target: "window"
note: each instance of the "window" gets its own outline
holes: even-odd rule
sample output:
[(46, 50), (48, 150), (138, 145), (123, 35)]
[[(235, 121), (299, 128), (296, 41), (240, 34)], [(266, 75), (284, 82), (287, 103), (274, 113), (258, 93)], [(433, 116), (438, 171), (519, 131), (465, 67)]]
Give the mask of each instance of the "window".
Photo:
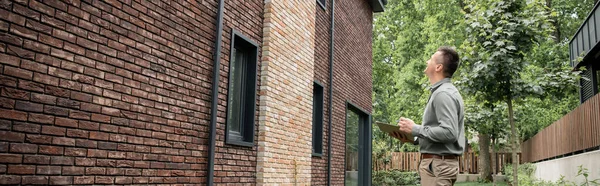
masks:
[(347, 110), (346, 113), (345, 141), (346, 145), (345, 152), (346, 152), (345, 165), (346, 176), (345, 177), (345, 186), (356, 186), (360, 185), (358, 179), (359, 170), (359, 162), (361, 157), (359, 157), (359, 126), (363, 125), (363, 118), (356, 112), (352, 110)]
[(227, 117), (226, 122), (227, 126), (226, 143), (236, 145), (252, 147), (254, 140), (254, 132), (256, 97), (256, 86), (258, 45), (240, 34), (236, 31), (232, 29), (232, 37), (229, 70), (228, 95), (227, 98)]
[(325, 3), (326, 5), (326, 0), (317, 0), (317, 4), (319, 4), (322, 8), (324, 11), (326, 8)]
[(582, 71), (582, 75), (581, 73), (582, 78), (580, 78), (580, 83), (581, 87), (580, 89), (581, 103), (583, 103), (594, 96), (595, 94), (595, 88), (594, 81), (596, 80), (594, 76), (596, 74), (595, 73), (592, 68), (594, 68), (590, 65), (588, 65), (587, 67), (586, 65), (586, 70)]
[(323, 100), (324, 102), (323, 86), (317, 82), (314, 82), (313, 89), (313, 102), (312, 137), (312, 150), (313, 156), (322, 156), (323, 126)]
[(597, 69), (596, 72), (596, 83), (595, 81), (596, 85), (596, 93), (600, 93), (600, 69)]
[(371, 117), (366, 111), (348, 101), (346, 104), (345, 139), (345, 171), (344, 186), (352, 186), (371, 185), (371, 176), (372, 174), (371, 169), (372, 165), (371, 162), (372, 158), (371, 154), (372, 150), (371, 142), (372, 138)]
[(600, 92), (600, 70), (597, 70), (596, 73), (596, 84), (598, 92)]

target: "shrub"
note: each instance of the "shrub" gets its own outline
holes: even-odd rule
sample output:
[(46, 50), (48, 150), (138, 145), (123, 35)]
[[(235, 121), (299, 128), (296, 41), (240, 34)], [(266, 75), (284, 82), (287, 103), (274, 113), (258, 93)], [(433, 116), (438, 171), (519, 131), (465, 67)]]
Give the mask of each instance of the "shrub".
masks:
[[(580, 165), (578, 170), (577, 177), (582, 176), (585, 178), (583, 183), (579, 184), (565, 180), (563, 176), (555, 183), (547, 181), (536, 179), (533, 175), (536, 169), (535, 165), (529, 163), (519, 165), (518, 172), (518, 179), (519, 185), (524, 186), (578, 186), (599, 185), (599, 179), (593, 180), (588, 180), (588, 173), (589, 173), (588, 169), (584, 168)], [(507, 182), (512, 184), (512, 165), (505, 165), (503, 172), (507, 177)]]
[(417, 172), (405, 172), (396, 170), (392, 170), (390, 171), (374, 171), (372, 176), (372, 184), (375, 186), (384, 186), (405, 185), (415, 185), (419, 183), (419, 177)]
[[(530, 163), (527, 163), (519, 165), (518, 170), (518, 179), (519, 185), (524, 186), (548, 186), (555, 185), (554, 183), (547, 181), (540, 180), (536, 179), (533, 175), (536, 169), (535, 165), (534, 165)], [(513, 179), (512, 170), (512, 166), (511, 164), (507, 164), (504, 168), (503, 172), (506, 176), (508, 184), (512, 183)]]

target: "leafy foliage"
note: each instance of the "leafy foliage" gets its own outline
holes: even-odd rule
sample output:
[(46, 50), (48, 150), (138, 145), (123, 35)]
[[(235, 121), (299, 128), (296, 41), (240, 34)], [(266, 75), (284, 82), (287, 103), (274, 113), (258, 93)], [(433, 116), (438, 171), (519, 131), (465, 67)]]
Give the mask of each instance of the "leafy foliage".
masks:
[[(530, 163), (519, 165), (518, 175), (518, 181), (520, 185), (527, 186), (577, 186), (600, 185), (600, 179), (589, 180), (589, 170), (583, 167), (582, 165), (578, 166), (578, 171), (576, 177), (583, 177), (583, 181), (579, 184), (574, 182), (565, 180), (563, 175), (557, 182), (553, 182), (542, 180), (536, 179), (533, 175), (536, 169), (535, 165)], [(507, 177), (509, 182), (513, 182), (511, 174), (513, 174), (511, 170), (512, 165), (510, 164), (505, 166), (504, 173)]]
[(485, 107), (484, 104), (479, 104), (472, 99), (469, 99), (466, 104), (465, 117), (465, 123), (466, 127), (474, 133), (479, 133), (488, 134), (493, 139), (500, 139), (505, 138), (508, 132), (506, 111), (507, 107), (505, 104), (492, 105), (489, 107)]
[(417, 172), (412, 172), (392, 171), (374, 171), (373, 174), (373, 179), (372, 184), (376, 186), (385, 186), (406, 185), (417, 185), (419, 182), (419, 177)]
[[(373, 60), (373, 90), (374, 120), (393, 123), (401, 117), (412, 118), (415, 122), (420, 123), (424, 106), (429, 95), (427, 78), (423, 74), (427, 60), (440, 45), (460, 45), (464, 38), (464, 25), (462, 20), (461, 7), (459, 1), (428, 0), (427, 1), (395, 0), (388, 3), (386, 12), (376, 15), (374, 23)], [(373, 140), (387, 142), (387, 148), (396, 151), (416, 151), (417, 147), (410, 144), (401, 144), (396, 140), (391, 138), (374, 127)]]
[[(516, 163), (516, 153), (520, 139), (516, 128), (513, 103), (519, 103), (526, 98), (548, 96), (544, 89), (556, 89), (570, 85), (577, 81), (577, 74), (559, 66), (550, 69), (553, 73), (538, 74), (536, 79), (532, 79), (531, 74), (523, 73), (524, 69), (537, 69), (535, 65), (527, 61), (527, 55), (542, 43), (554, 41), (550, 35), (553, 31), (548, 8), (545, 1), (531, 1), (513, 0), (507, 1), (493, 0), (479, 1), (468, 1), (466, 8), (469, 13), (465, 14), (467, 27), (467, 39), (463, 46), (465, 53), (463, 58), (466, 67), (470, 73), (466, 74), (461, 82), (463, 90), (477, 101), (483, 103), (485, 107), (493, 109), (498, 105), (506, 103), (508, 110), (508, 122), (511, 127), (511, 138), (513, 154), (513, 163)], [(513, 177), (516, 181), (517, 164), (515, 165)], [(515, 181), (513, 185), (519, 185)]]
[(535, 42), (545, 40), (539, 36), (549, 35), (551, 25), (538, 0), (528, 4), (523, 1), (510, 1), (490, 0), (485, 3), (478, 1), (469, 1), (467, 8), (470, 13), (465, 14), (468, 38), (463, 46), (465, 53), (463, 59), (464, 65), (469, 71), (462, 80), (462, 89), (466, 94), (473, 95), (477, 101), (483, 101), (485, 105), (490, 106), (497, 103), (528, 96), (534, 94), (543, 94), (541, 86), (523, 81), (521, 74), (527, 62), (524, 59), (525, 55), (533, 46)]
[[(488, 134), (502, 145), (506, 142), (510, 130), (509, 125), (512, 117), (518, 139), (528, 139), (569, 112), (579, 104), (577, 73), (571, 71), (569, 64), (568, 41), (577, 30), (593, 6), (595, 0), (452, 0), (448, 1), (438, 0), (389, 0), (386, 11), (375, 16), (373, 38), (373, 120), (393, 123), (400, 117), (407, 117), (420, 124), (424, 106), (429, 95), (427, 79), (423, 73), (426, 61), (438, 47), (444, 45), (455, 46), (463, 59), (454, 79), (457, 83), (465, 100), (466, 110), (465, 125), (468, 129), (467, 136), (470, 140), (479, 133)], [(417, 147), (410, 144), (403, 144), (380, 131), (374, 125), (373, 138), (373, 157), (386, 158), (389, 151), (418, 151)], [(514, 114), (509, 118), (509, 97)], [(471, 144), (475, 150), (476, 145)]]
[[(518, 181), (519, 185), (528, 186), (549, 186), (553, 184), (553, 183), (546, 181), (536, 179), (533, 175), (536, 169), (535, 165), (530, 163), (526, 163), (526, 164), (519, 165), (518, 172), (519, 176), (518, 177)], [(508, 164), (503, 171), (503, 172), (506, 176), (509, 183), (513, 182), (513, 179), (512, 164)]]

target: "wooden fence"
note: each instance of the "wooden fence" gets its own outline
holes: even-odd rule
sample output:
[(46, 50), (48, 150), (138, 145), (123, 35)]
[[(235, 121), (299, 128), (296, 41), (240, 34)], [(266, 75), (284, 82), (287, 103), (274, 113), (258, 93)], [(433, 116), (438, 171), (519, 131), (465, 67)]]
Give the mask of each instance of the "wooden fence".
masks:
[[(412, 171), (417, 171), (421, 158), (420, 153), (416, 152), (391, 152), (391, 158), (390, 162), (386, 163), (382, 160), (374, 160), (373, 167), (375, 171), (382, 170), (389, 170)], [(461, 173), (477, 174), (479, 169), (478, 168), (479, 164), (478, 160), (478, 156), (473, 152), (468, 152), (463, 154), (459, 160), (459, 169)], [(491, 168), (494, 173), (500, 172), (505, 165), (512, 163), (512, 158), (511, 153), (496, 153), (496, 160), (491, 163)]]
[(600, 147), (600, 93), (591, 98), (572, 111), (540, 132), (530, 139), (522, 143), (521, 147), (523, 162), (535, 162), (589, 149)]

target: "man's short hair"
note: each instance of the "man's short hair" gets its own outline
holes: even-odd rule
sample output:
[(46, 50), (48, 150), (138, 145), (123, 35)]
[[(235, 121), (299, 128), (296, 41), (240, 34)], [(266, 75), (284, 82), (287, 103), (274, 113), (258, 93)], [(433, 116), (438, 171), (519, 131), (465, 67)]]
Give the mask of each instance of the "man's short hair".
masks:
[(445, 77), (452, 77), (459, 65), (459, 56), (457, 52), (452, 48), (447, 46), (441, 46), (443, 47), (439, 47), (437, 51), (441, 52), (442, 54), (442, 61), (441, 61), (444, 66), (444, 70), (443, 70)]

